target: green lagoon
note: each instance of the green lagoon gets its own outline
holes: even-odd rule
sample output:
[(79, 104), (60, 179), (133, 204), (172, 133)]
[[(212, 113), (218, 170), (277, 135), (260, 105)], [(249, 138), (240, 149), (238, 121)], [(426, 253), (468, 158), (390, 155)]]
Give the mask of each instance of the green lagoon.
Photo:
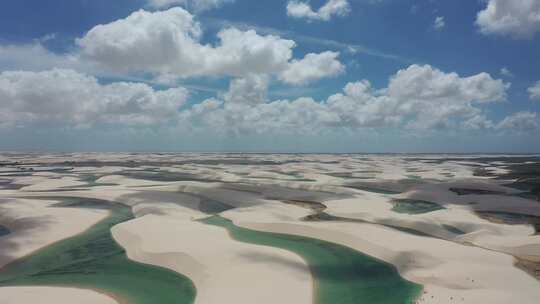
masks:
[(356, 304), (360, 303), (381, 304), (398, 304), (413, 303), (420, 294), (423, 287), (403, 279), (392, 265), (379, 260), (344, 246), (316, 239), (291, 235), (256, 231), (235, 226), (231, 221), (219, 216), (215, 216), (203, 220), (204, 223), (226, 228), (234, 239), (247, 243), (280, 248), (293, 252), (299, 255), (308, 263), (313, 276), (316, 282), (316, 304)]
[(83, 233), (48, 246), (26, 257), (5, 266), (0, 272), (0, 286), (65, 286), (96, 290), (119, 299), (124, 303), (133, 304), (186, 304), (194, 302), (196, 291), (194, 286), (190, 279), (178, 273), (162, 268), (135, 262), (128, 259), (124, 250), (113, 240), (110, 229), (115, 225), (134, 218), (130, 208), (120, 204), (98, 200), (73, 198), (66, 199), (62, 198), (60, 203), (54, 206), (61, 208), (94, 208), (110, 210), (110, 215)]
[(409, 199), (394, 199), (394, 206), (392, 209), (392, 211), (399, 213), (414, 215), (417, 214), (422, 214), (436, 211), (445, 209), (445, 208), (436, 203), (426, 201)]

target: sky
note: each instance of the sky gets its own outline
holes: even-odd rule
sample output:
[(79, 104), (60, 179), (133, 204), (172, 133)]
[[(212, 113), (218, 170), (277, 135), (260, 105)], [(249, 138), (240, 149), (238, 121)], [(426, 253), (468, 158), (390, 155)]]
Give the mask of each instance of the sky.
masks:
[(0, 150), (74, 151), (298, 152), (359, 153), (365, 152), (420, 153), (540, 153), (540, 0), (259, 0), (48, 0), (4, 0), (0, 5)]

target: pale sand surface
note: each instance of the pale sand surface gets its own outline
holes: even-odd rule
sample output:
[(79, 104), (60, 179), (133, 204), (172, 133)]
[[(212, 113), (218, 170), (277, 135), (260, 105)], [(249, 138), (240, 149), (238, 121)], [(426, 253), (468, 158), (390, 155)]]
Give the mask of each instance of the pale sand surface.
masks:
[(113, 235), (117, 242), (127, 249), (129, 258), (142, 262), (162, 266), (182, 273), (193, 279), (198, 291), (196, 303), (264, 303), (268, 304), (283, 303), (312, 303), (313, 288), (309, 268), (299, 256), (287, 251), (269, 247), (248, 245), (231, 239), (226, 230), (201, 223), (170, 216), (154, 216), (149, 215), (118, 225), (113, 228)]
[[(197, 303), (307, 303), (313, 300), (313, 282), (305, 262), (295, 254), (281, 249), (246, 244), (232, 240), (226, 230), (194, 221), (209, 216), (198, 209), (202, 199), (214, 199), (235, 208), (221, 214), (239, 226), (264, 231), (284, 233), (321, 239), (350, 247), (394, 265), (406, 279), (424, 285), (425, 292), (419, 303), (537, 303), (540, 298), (540, 282), (514, 265), (515, 257), (524, 257), (532, 261), (540, 260), (540, 238), (530, 225), (511, 225), (489, 222), (478, 217), (473, 211), (490, 211), (540, 215), (540, 202), (515, 196), (520, 191), (502, 186), (507, 182), (473, 174), (479, 166), (494, 174), (505, 174), (507, 162), (498, 160), (489, 162), (452, 156), (455, 160), (439, 162), (440, 156), (418, 156), (275, 155), (160, 154), (93, 153), (89, 154), (19, 156), (18, 161), (39, 159), (44, 168), (66, 167), (65, 159), (87, 163), (68, 172), (40, 172), (30, 176), (0, 177), (27, 186), (17, 190), (0, 190), (0, 208), (8, 210), (1, 223), (13, 232), (0, 238), (0, 265), (61, 239), (80, 233), (107, 215), (107, 211), (70, 208), (48, 208), (48, 202), (19, 198), (30, 196), (71, 196), (112, 200), (131, 206), (137, 219), (113, 227), (113, 237), (125, 248), (131, 259), (172, 269), (190, 277), (197, 287)], [(325, 204), (327, 214), (364, 222), (306, 222), (301, 219), (317, 211), (282, 203), (287, 200), (310, 201)], [(397, 198), (423, 200), (441, 204), (445, 209), (427, 213), (411, 215), (394, 212), (392, 200)], [(124, 170), (189, 174), (200, 179), (168, 182), (128, 177)], [(84, 173), (98, 176), (97, 182), (117, 185), (99, 186), (76, 190), (85, 185), (77, 176)], [(449, 188), (462, 188), (496, 191), (504, 194), (458, 195)], [(401, 192), (391, 195), (353, 189), (351, 184)], [(27, 218), (40, 225), (20, 228), (9, 221), (14, 218)], [(25, 294), (25, 290), (0, 289), (0, 304), (5, 294)], [(432, 237), (418, 236), (383, 225), (412, 229)], [(89, 291), (79, 297), (85, 301), (101, 295)], [(70, 294), (68, 290), (43, 288), (52, 294)], [(461, 230), (462, 234), (449, 231), (448, 226)], [(19, 244), (12, 248), (6, 245), (7, 240)]]
[(453, 299), (461, 299), (465, 303), (507, 303), (510, 298), (519, 303), (535, 303), (540, 296), (539, 283), (523, 272), (513, 266), (515, 260), (511, 256), (474, 247), (457, 244), (443, 240), (416, 236), (382, 227), (369, 224), (347, 223), (302, 223), (294, 220), (284, 221), (293, 212), (287, 208), (272, 206), (260, 206), (248, 211), (228, 211), (224, 215), (240, 226), (257, 230), (313, 237), (348, 246), (359, 251), (395, 265), (404, 277), (425, 286), (426, 293), (422, 298), (422, 303), (453, 303)]
[[(108, 211), (100, 210), (65, 208), (50, 208), (49, 206), (57, 201), (48, 201), (24, 199), (5, 199), (0, 205), (0, 222), (10, 230), (10, 234), (0, 237), (0, 267), (27, 255), (48, 245), (80, 233), (87, 229), (108, 215)], [(64, 303), (99, 304), (112, 304), (117, 302), (111, 298), (93, 291), (70, 288), (44, 287), (0, 287), (0, 303), (5, 304), (36, 303), (55, 303), (60, 304)]]
[(59, 202), (51, 200), (11, 199), (7, 198), (0, 205), (1, 214), (0, 219), (1, 223), (9, 229), (11, 233), (0, 238), (0, 268), (6, 264), (31, 253), (50, 244), (83, 232), (84, 231), (107, 216), (108, 212), (104, 210), (69, 208), (52, 208), (49, 206)]
[(87, 290), (71, 288), (47, 287), (2, 287), (0, 290), (0, 303), (5, 304), (36, 304), (43, 303), (66, 304), (71, 304), (75, 303), (80, 304), (117, 304), (117, 301), (105, 295), (95, 292)]

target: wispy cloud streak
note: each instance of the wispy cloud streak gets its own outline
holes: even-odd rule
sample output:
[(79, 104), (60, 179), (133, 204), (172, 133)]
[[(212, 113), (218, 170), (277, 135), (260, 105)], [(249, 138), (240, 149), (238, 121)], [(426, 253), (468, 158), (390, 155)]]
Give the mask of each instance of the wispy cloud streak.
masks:
[(207, 27), (212, 28), (234, 27), (243, 30), (247, 30), (252, 29), (261, 34), (267, 34), (274, 35), (304, 43), (329, 47), (339, 49), (353, 54), (358, 53), (409, 64), (417, 62), (417, 61), (395, 54), (382, 51), (359, 44), (346, 43), (330, 39), (326, 39), (312, 36), (299, 34), (293, 31), (283, 30), (246, 23), (214, 18), (204, 18), (204, 23)]

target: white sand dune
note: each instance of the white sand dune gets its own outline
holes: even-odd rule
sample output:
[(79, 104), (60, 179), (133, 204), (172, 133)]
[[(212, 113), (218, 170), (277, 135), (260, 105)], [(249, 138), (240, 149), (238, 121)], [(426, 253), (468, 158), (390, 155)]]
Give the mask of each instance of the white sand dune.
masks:
[(241, 304), (260, 303), (274, 304), (279, 303), (312, 303), (313, 285), (309, 269), (303, 260), (291, 252), (269, 247), (249, 245), (231, 239), (225, 229), (170, 216), (155, 216), (148, 215), (113, 227), (113, 235), (117, 242), (127, 249), (128, 257), (134, 260), (165, 267), (186, 275), (193, 280), (197, 289), (196, 303), (237, 303)]
[(514, 260), (512, 256), (475, 247), (458, 244), (443, 240), (412, 235), (384, 227), (370, 224), (348, 223), (309, 223), (295, 221), (294, 209), (277, 205), (268, 204), (247, 210), (228, 210), (223, 216), (233, 220), (238, 226), (264, 231), (297, 235), (321, 239), (347, 246), (395, 265), (404, 277), (414, 282), (424, 285), (426, 292), (422, 298), (422, 303), (453, 303), (456, 298), (465, 303), (508, 303), (509, 298), (518, 303), (536, 303), (540, 295), (540, 283), (524, 272), (514, 267)]
[[(168, 268), (188, 276), (197, 286), (196, 303), (313, 303), (313, 281), (306, 263), (296, 254), (276, 248), (252, 245), (233, 240), (224, 229), (195, 221), (209, 215), (201, 211), (205, 200), (214, 200), (235, 208), (222, 214), (239, 226), (262, 231), (276, 232), (315, 238), (344, 245), (392, 264), (409, 280), (424, 285), (424, 292), (418, 303), (512, 303), (537, 304), (540, 297), (540, 282), (514, 265), (516, 257), (540, 262), (540, 239), (531, 225), (512, 225), (490, 222), (479, 217), (474, 211), (508, 212), (540, 216), (540, 203), (515, 196), (520, 191), (502, 186), (508, 182), (473, 175), (478, 168), (499, 174), (508, 172), (505, 161), (489, 162), (454, 156), (454, 160), (440, 161), (443, 156), (408, 156), (362, 155), (269, 155), (84, 153), (68, 155), (35, 155), (15, 157), (20, 162), (40, 163), (43, 169), (62, 167), (79, 162), (84, 164), (66, 173), (41, 171), (30, 176), (9, 176), (5, 167), (1, 179), (26, 186), (18, 190), (0, 190), (0, 224), (8, 227), (12, 233), (0, 238), (0, 266), (54, 242), (81, 232), (109, 214), (103, 210), (68, 208), (49, 208), (53, 201), (33, 200), (25, 197), (40, 196), (85, 197), (119, 202), (131, 207), (137, 219), (115, 226), (112, 230), (115, 240), (124, 247), (131, 259)], [(111, 299), (92, 291), (60, 288), (22, 288), (0, 288), (0, 303), (13, 303), (14, 298), (30, 304), (33, 299), (43, 299), (42, 303), (61, 303), (78, 298), (77, 303), (116, 303)], [(440, 204), (445, 210), (413, 215), (394, 212), (392, 200), (397, 198), (429, 201)], [(317, 211), (284, 203), (288, 200), (321, 203), (327, 206), (326, 214), (356, 220), (358, 222), (306, 222), (301, 219)], [(125, 171), (179, 174), (179, 181), (163, 182), (129, 177)], [(350, 188), (355, 184), (395, 191), (402, 194), (388, 195)], [(457, 195), (450, 188), (480, 189), (503, 193)], [(81, 179), (84, 174), (95, 174), (99, 182), (112, 185), (89, 187)], [(406, 228), (432, 236), (421, 236), (387, 226)]]
[(10, 230), (10, 234), (0, 237), (0, 267), (5, 265), (34, 251), (61, 240), (78, 234), (84, 231), (99, 221), (105, 218), (109, 213), (105, 210), (84, 209), (70, 208), (50, 208), (51, 205), (59, 202), (52, 200), (10, 199), (4, 199), (0, 206), (0, 222)]

